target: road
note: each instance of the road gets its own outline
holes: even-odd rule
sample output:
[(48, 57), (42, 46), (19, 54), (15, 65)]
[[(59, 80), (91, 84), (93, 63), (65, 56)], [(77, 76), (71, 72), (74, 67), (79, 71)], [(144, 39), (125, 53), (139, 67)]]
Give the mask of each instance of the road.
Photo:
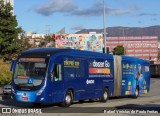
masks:
[[(43, 105), (43, 106), (39, 108), (42, 110), (42, 114), (43, 116), (45, 115), (47, 116), (52, 115), (50, 116), (56, 115), (60, 116), (61, 115), (68, 116), (72, 115), (74, 116), (75, 114), (79, 116), (83, 115), (85, 115), (81, 113), (84, 113), (89, 116), (92, 115), (106, 115), (104, 112), (111, 115), (119, 115), (126, 116), (130, 115), (139, 116), (143, 115), (144, 116), (148, 114), (149, 115), (158, 115), (156, 111), (160, 111), (160, 78), (151, 78), (151, 87), (150, 92), (146, 94), (142, 94), (136, 99), (129, 97), (110, 98), (107, 103), (102, 103), (97, 101), (93, 102), (85, 101), (82, 103), (76, 102), (73, 104), (68, 108), (59, 107), (58, 104)], [(2, 99), (2, 97), (0, 97), (0, 107), (11, 107), (21, 109), (27, 108), (31, 109), (35, 109), (34, 108), (30, 103), (22, 103), (15, 101), (11, 99)], [(130, 111), (134, 110), (133, 111), (133, 112)], [(43, 113), (44, 111), (45, 113), (45, 114)], [(121, 113), (119, 112), (122, 111)]]

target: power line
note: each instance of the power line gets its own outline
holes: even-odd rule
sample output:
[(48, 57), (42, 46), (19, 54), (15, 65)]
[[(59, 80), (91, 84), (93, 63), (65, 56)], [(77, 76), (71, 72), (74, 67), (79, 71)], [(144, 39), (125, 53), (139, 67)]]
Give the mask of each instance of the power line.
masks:
[(52, 25), (46, 25), (46, 30), (45, 30), (47, 35), (49, 35), (51, 32)]

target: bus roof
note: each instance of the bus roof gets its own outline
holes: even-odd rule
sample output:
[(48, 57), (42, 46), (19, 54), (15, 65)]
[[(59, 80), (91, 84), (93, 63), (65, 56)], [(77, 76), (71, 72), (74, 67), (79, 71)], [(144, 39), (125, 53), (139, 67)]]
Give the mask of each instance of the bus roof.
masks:
[[(70, 49), (64, 48), (32, 48), (34, 49), (30, 49), (23, 52), (21, 54), (19, 57), (41, 57), (39, 58), (43, 57), (46, 58), (44, 57), (49, 57), (55, 54), (62, 53), (69, 53), (73, 55), (73, 56), (76, 55), (83, 56), (81, 57), (86, 56), (96, 57), (99, 58), (97, 57), (105, 58), (107, 57), (109, 59), (113, 59), (113, 55), (111, 54), (107, 54), (96, 52), (87, 51), (83, 50)], [(142, 59), (130, 56), (122, 56), (122, 59), (125, 60), (139, 61), (143, 62), (146, 61), (145, 62), (148, 60), (144, 60)]]
[(70, 50), (68, 49), (64, 49), (50, 48), (32, 48), (34, 49), (30, 49), (25, 51), (21, 53), (19, 57), (49, 57), (49, 56), (58, 52), (66, 52)]
[(106, 57), (107, 56), (109, 58), (113, 58), (113, 55), (109, 54), (98, 53), (98, 52), (85, 51), (73, 49), (57, 48), (32, 48), (34, 49), (30, 49), (23, 52), (21, 54), (19, 57), (48, 57), (55, 54), (60, 53), (71, 53), (73, 55), (78, 55), (91, 56), (100, 57), (98, 56), (102, 57)]
[(130, 56), (122, 56), (122, 59), (125, 60), (130, 60), (134, 61), (137, 60), (135, 61), (147, 62), (145, 61), (149, 62), (150, 62), (150, 61), (139, 58)]

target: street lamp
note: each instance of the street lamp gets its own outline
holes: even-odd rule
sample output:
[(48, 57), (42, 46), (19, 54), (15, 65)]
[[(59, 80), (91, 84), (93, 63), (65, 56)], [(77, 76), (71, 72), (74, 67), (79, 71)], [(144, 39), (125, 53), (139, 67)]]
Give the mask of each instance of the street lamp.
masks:
[(105, 4), (105, 0), (103, 0), (103, 19), (104, 31), (104, 53), (106, 53), (106, 16), (105, 9), (106, 11)]

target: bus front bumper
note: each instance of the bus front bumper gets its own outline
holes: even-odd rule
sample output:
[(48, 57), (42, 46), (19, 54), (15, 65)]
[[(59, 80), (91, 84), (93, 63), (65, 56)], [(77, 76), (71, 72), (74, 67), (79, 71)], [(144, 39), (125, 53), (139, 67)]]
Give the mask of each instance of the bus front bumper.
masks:
[(34, 102), (39, 103), (44, 102), (44, 96), (42, 95), (37, 95), (38, 91), (29, 92), (27, 91), (16, 91), (16, 92), (12, 94), (14, 99), (21, 102), (29, 102), (36, 103)]

